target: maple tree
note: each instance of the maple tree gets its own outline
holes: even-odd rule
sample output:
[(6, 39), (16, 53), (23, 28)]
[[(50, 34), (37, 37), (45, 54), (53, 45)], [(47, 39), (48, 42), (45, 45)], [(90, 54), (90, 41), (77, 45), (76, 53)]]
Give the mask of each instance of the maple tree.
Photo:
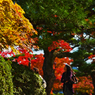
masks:
[(58, 48), (56, 52), (61, 50), (65, 52), (69, 52), (73, 49), (69, 46), (69, 44), (63, 40), (58, 40), (58, 43), (57, 41), (53, 41), (52, 43), (48, 48), (49, 52), (50, 52), (55, 49)]
[[(8, 46), (12, 47), (10, 48), (14, 50), (14, 46), (20, 46), (25, 48), (29, 48), (30, 45), (31, 47), (33, 42), (34, 42), (32, 38), (30, 38), (33, 34), (37, 33), (33, 28), (32, 24), (30, 23), (28, 19), (24, 17), (25, 12), (24, 11), (17, 3), (13, 3), (13, 1), (11, 0), (0, 0), (0, 50), (5, 49), (3, 48), (7, 48), (8, 50)], [(31, 43), (31, 44), (29, 43), (30, 41)]]
[(87, 76), (81, 76), (83, 77), (79, 77), (78, 80), (79, 82), (78, 83), (73, 85), (75, 91), (83, 93), (89, 93), (87, 94), (92, 95), (94, 87), (93, 86), (92, 80), (90, 76), (85, 77)]
[[(36, 30), (38, 31), (38, 35), (35, 35), (34, 37), (36, 41), (36, 45), (40, 46), (39, 47), (39, 49), (43, 49), (44, 53), (44, 65), (43, 63), (44, 79), (46, 80), (47, 84), (47, 89), (46, 87), (47, 95), (50, 95), (50, 92), (55, 78), (54, 74), (53, 65), (55, 58), (61, 56), (59, 55), (64, 54), (60, 57), (66, 57), (64, 50), (67, 48), (68, 51), (72, 50), (69, 48), (68, 50), (69, 45), (67, 44), (60, 50), (60, 45), (58, 45), (52, 48), (52, 44), (56, 43), (57, 45), (59, 42), (59, 40), (65, 41), (71, 44), (75, 45), (75, 43), (80, 43), (76, 41), (76, 39), (72, 38), (75, 36), (72, 34), (80, 33), (84, 32), (82, 30), (83, 26), (85, 30), (86, 30), (92, 27), (87, 21), (87, 19), (93, 15), (94, 13), (92, 15), (93, 10), (91, 9), (93, 8), (92, 6), (94, 3), (93, 4), (91, 3), (95, 1), (93, 0), (71, 0), (73, 1), (67, 0), (55, 0), (57, 1), (51, 0), (44, 0), (46, 1), (40, 0), (26, 0), (12, 0), (15, 1), (22, 6), (21, 7), (25, 10), (26, 14), (25, 15), (30, 21), (33, 25)], [(93, 20), (94, 17), (90, 18)], [(59, 51), (57, 51), (58, 49)], [(91, 22), (92, 24), (92, 21)], [(56, 51), (58, 52), (55, 52)]]

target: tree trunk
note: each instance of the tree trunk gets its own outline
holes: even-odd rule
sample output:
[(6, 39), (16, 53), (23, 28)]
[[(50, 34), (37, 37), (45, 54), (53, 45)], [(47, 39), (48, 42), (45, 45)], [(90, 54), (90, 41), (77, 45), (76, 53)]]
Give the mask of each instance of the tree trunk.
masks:
[(95, 95), (95, 70), (92, 70), (91, 72), (92, 82), (93, 80), (94, 91), (94, 95)]
[(53, 57), (53, 51), (51, 52), (47, 51), (49, 50), (46, 51), (45, 49), (44, 54), (44, 56), (45, 58), (43, 66), (44, 78), (46, 80), (47, 84), (47, 88), (46, 89), (47, 95), (50, 95), (51, 89), (52, 89), (55, 78), (53, 67), (54, 58)]

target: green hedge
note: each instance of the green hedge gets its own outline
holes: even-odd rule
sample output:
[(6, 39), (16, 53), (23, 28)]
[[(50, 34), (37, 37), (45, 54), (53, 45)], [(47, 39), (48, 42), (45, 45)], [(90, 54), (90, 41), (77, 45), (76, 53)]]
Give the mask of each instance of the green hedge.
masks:
[(13, 95), (13, 84), (12, 80), (11, 67), (11, 61), (5, 61), (5, 59), (4, 58), (0, 56), (0, 95)]
[(45, 90), (42, 86), (41, 83), (42, 85), (42, 80), (40, 79), (39, 75), (38, 75), (32, 72), (34, 71), (31, 70), (27, 67), (22, 65), (18, 65), (18, 64), (14, 62), (13, 64), (12, 62), (12, 69), (13, 67), (12, 74), (14, 75), (13, 79), (14, 89), (14, 94), (17, 95), (46, 95)]
[(21, 65), (18, 64), (14, 62), (11, 65), (11, 61), (9, 61), (0, 56), (0, 95), (46, 95), (45, 89), (42, 86), (42, 81), (39, 76), (40, 75), (38, 75), (34, 73), (33, 72), (32, 70), (25, 66)]

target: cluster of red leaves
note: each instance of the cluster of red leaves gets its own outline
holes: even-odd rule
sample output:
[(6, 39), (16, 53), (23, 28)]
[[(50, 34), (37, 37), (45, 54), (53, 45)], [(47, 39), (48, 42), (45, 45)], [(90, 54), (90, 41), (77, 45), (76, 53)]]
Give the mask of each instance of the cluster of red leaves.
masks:
[(91, 55), (87, 58), (89, 59), (93, 60), (92, 61), (93, 64), (95, 61), (95, 55)]
[[(39, 72), (42, 76), (43, 74), (43, 70), (42, 70), (44, 59), (43, 54), (35, 55), (27, 53), (25, 53), (25, 56), (20, 56), (17, 58), (17, 62), (20, 64), (27, 66), (29, 66), (29, 61), (31, 64), (31, 69), (35, 68), (33, 67), (39, 68)], [(30, 57), (30, 62), (29, 60)]]
[(56, 56), (53, 67), (55, 71), (55, 77), (56, 77), (53, 87), (54, 90), (57, 90), (62, 89), (63, 84), (61, 82), (61, 78), (64, 71), (65, 64), (63, 63), (66, 63), (70, 65), (71, 62), (73, 62), (73, 60), (68, 58), (69, 57), (61, 58), (57, 58)]
[[(17, 61), (18, 63), (18, 64), (26, 66), (29, 66), (29, 61), (31, 64), (31, 69), (33, 69), (35, 67), (39, 68), (39, 72), (42, 76), (43, 74), (43, 70), (42, 70), (44, 59), (43, 54), (36, 55), (30, 54), (27, 50), (17, 47), (17, 48), (20, 52), (22, 56), (18, 56), (20, 57), (14, 59), (13, 61)], [(12, 56), (15, 57), (15, 53), (12, 52), (14, 51), (7, 51), (3, 52), (0, 52), (0, 55), (3, 57), (7, 58)], [(30, 62), (29, 60), (30, 58)], [(22, 55), (23, 54), (25, 55)]]
[(78, 78), (79, 80), (78, 84), (74, 84), (73, 86), (75, 91), (85, 93), (89, 93), (87, 94), (92, 95), (94, 87), (93, 88), (92, 80), (90, 76), (86, 77), (87, 76), (83, 76)]
[(95, 57), (95, 55), (91, 55), (87, 58), (89, 59), (93, 59), (91, 58)]
[(11, 56), (15, 56), (15, 54), (11, 51), (5, 51), (1, 52), (0, 50), (0, 54), (2, 57), (6, 57), (7, 58)]
[(24, 56), (19, 56), (17, 59), (18, 64), (23, 64), (21, 65), (29, 66), (29, 58), (32, 58), (33, 56), (33, 54), (29, 54), (27, 51)]
[[(58, 50), (56, 51), (64, 50), (64, 52), (70, 52), (72, 49), (68, 43), (63, 40), (59, 40), (57, 41), (53, 41), (52, 43), (48, 48), (49, 52), (53, 51), (52, 50), (56, 49)], [(57, 48), (58, 48), (59, 49), (57, 49)]]
[(38, 54), (40, 55), (36, 55), (35, 54), (34, 59), (31, 60), (31, 69), (33, 69), (35, 67), (39, 68), (39, 72), (43, 77), (43, 73), (42, 66), (43, 68), (44, 59), (43, 54)]
[[(39, 72), (42, 76), (43, 74), (43, 70), (42, 70), (44, 59), (43, 54), (36, 55), (30, 54), (27, 50), (19, 48), (18, 49), (23, 55), (24, 53), (24, 56), (20, 56), (17, 58), (17, 62), (20, 64), (27, 66), (29, 66), (29, 61), (31, 64), (31, 69), (33, 69), (35, 67), (39, 68)], [(30, 62), (29, 60), (30, 58)]]
[(56, 56), (53, 67), (55, 69), (55, 73), (56, 79), (57, 79), (61, 80), (61, 76), (64, 71), (64, 65), (65, 67), (64, 63), (66, 63), (70, 65), (71, 62), (73, 62), (73, 60), (68, 58), (69, 57), (61, 58), (57, 58)]

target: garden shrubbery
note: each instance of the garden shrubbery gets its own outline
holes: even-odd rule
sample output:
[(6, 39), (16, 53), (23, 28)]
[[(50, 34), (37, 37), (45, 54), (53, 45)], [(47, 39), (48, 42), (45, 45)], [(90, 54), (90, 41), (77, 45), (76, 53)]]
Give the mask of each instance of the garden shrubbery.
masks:
[(5, 61), (5, 59), (4, 58), (0, 56), (0, 95), (13, 95), (13, 84), (12, 80), (11, 67), (11, 61)]
[(35, 74), (32, 70), (25, 66), (21, 65), (20, 65), (15, 62), (11, 63), (13, 62), (7, 60), (0, 56), (0, 95), (46, 95), (45, 89), (43, 88), (41, 84), (42, 84), (42, 80), (40, 79), (39, 75)]
[(41, 84), (42, 82), (40, 78), (37, 74), (33, 73), (33, 71), (27, 67), (22, 65), (16, 64), (18, 63), (13, 62), (12, 65), (13, 70), (12, 71), (13, 76), (14, 75), (13, 79), (14, 89), (15, 90), (14, 93), (16, 95), (46, 95), (45, 90), (42, 86)]

